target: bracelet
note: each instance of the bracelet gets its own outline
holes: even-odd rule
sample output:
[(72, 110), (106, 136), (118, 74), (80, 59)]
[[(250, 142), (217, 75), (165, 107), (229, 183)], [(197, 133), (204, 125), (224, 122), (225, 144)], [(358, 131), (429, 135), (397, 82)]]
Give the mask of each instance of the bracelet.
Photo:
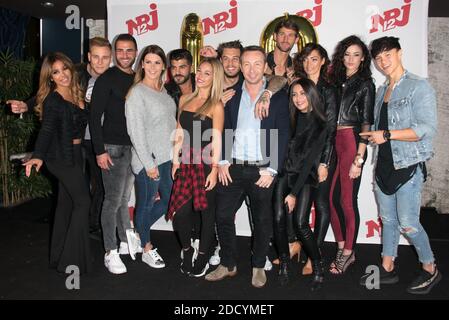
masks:
[(220, 166), (217, 164), (211, 164), (211, 167), (213, 168), (217, 168)]
[(360, 143), (368, 145), (366, 144), (369, 144), (369, 140), (364, 138), (360, 138), (359, 141)]
[(266, 90), (265, 88), (264, 93), (267, 92), (271, 100), (271, 98), (273, 93), (269, 90), (267, 88)]

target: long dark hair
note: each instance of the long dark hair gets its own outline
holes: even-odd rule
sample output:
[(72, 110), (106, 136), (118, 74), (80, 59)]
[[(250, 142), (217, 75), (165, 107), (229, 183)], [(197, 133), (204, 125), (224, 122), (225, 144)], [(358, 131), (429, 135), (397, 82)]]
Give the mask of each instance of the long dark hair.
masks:
[(357, 74), (364, 80), (370, 79), (372, 74), (370, 67), (371, 65), (371, 56), (367, 46), (360, 38), (354, 35), (352, 35), (344, 39), (339, 42), (336, 47), (334, 53), (332, 57), (332, 61), (330, 71), (330, 79), (332, 83), (336, 85), (340, 85), (346, 81), (346, 68), (343, 61), (344, 57), (346, 51), (350, 46), (355, 45), (359, 46), (362, 50), (363, 54), (363, 60), (360, 65)]
[(323, 103), (321, 97), (313, 81), (307, 78), (301, 78), (296, 80), (291, 84), (290, 89), (289, 99), (290, 119), (291, 131), (294, 135), (296, 127), (299, 110), (296, 107), (293, 101), (292, 92), (293, 94), (293, 89), (296, 85), (300, 85), (303, 89), (307, 99), (308, 103), (308, 108), (307, 112), (309, 116), (321, 121), (326, 122), (326, 117), (324, 112)]
[(330, 60), (326, 49), (320, 45), (315, 43), (309, 43), (304, 47), (300, 53), (295, 54), (293, 61), (294, 70), (297, 77), (302, 78), (306, 78), (308, 77), (304, 69), (303, 63), (306, 58), (315, 50), (317, 51), (321, 59), (325, 58), (324, 59), (324, 63), (320, 69), (320, 79), (322, 79), (329, 84), (328, 68), (329, 70)]

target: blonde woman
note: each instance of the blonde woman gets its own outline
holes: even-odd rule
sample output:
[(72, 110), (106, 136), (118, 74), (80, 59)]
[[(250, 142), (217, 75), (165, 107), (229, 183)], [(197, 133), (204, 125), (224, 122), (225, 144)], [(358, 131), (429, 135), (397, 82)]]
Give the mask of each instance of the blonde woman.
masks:
[[(158, 219), (166, 213), (172, 187), (171, 168), (171, 155), (172, 145), (170, 137), (176, 126), (176, 106), (173, 100), (167, 93), (163, 85), (164, 75), (167, 68), (166, 56), (163, 50), (157, 45), (150, 45), (144, 48), (139, 60), (135, 77), (135, 83), (128, 93), (125, 112), (128, 132), (132, 143), (132, 157), (131, 166), (136, 179), (136, 214), (135, 221), (138, 234), (139, 233), (143, 250), (142, 261), (153, 268), (164, 268), (165, 264), (150, 239), (150, 228)], [(160, 195), (160, 201), (154, 202), (158, 191)]]
[[(174, 228), (178, 235), (183, 249), (182, 254), (181, 272), (196, 277), (204, 276), (209, 267), (209, 253), (215, 237), (215, 187), (217, 183), (218, 165), (221, 148), (221, 136), (224, 124), (224, 108), (220, 100), (223, 90), (224, 73), (221, 63), (216, 59), (205, 59), (200, 63), (196, 75), (196, 90), (191, 94), (180, 98), (180, 114), (178, 120), (174, 151), (172, 175), (175, 180), (168, 213), (170, 218), (174, 218)], [(191, 232), (194, 221), (194, 215), (201, 215), (200, 246), (195, 260), (194, 257), (194, 250), (190, 245)], [(182, 155), (180, 160), (180, 152), (182, 148)]]
[(30, 176), (33, 166), (38, 172), (44, 161), (49, 171), (58, 179), (58, 197), (50, 248), (50, 266), (60, 272), (66, 273), (66, 266), (73, 265), (79, 268), (80, 273), (88, 272), (91, 267), (89, 244), (89, 228), (88, 221), (90, 202), (89, 190), (82, 168), (81, 143), (87, 123), (88, 117), (84, 108), (84, 95), (79, 86), (73, 63), (67, 56), (59, 52), (47, 54), (44, 60), (40, 73), (40, 82), (36, 100), (36, 110), (42, 122), (32, 159), (25, 163), (27, 176)]

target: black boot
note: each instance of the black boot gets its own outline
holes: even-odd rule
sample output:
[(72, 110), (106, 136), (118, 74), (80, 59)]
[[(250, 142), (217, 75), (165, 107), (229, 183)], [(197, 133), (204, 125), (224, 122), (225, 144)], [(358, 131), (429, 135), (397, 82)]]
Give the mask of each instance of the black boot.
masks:
[(317, 291), (321, 289), (324, 281), (324, 265), (322, 261), (323, 260), (312, 260), (313, 276), (313, 277), (311, 285), (311, 291)]
[(281, 257), (279, 271), (278, 275), (279, 281), (281, 286), (284, 286), (288, 284), (290, 279), (289, 280), (290, 275), (289, 258), (287, 257)]
[(183, 248), (183, 255), (180, 269), (182, 273), (188, 275), (192, 272), (193, 268), (193, 259), (194, 249), (191, 247), (190, 246), (188, 250), (184, 250)]

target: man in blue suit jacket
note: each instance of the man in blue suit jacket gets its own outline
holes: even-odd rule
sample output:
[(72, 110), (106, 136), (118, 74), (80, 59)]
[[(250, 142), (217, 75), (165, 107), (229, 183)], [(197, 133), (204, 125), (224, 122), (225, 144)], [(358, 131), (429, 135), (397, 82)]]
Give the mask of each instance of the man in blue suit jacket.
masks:
[(217, 194), (216, 222), (221, 249), (220, 253), (221, 263), (215, 270), (206, 276), (206, 280), (217, 281), (229, 276), (234, 276), (237, 272), (237, 241), (235, 229), (235, 214), (242, 204), (244, 198), (248, 195), (251, 201), (254, 226), (252, 256), (253, 275), (252, 280), (252, 285), (258, 288), (263, 287), (266, 282), (264, 267), (271, 237), (273, 216), (272, 209), (272, 196), (275, 178), (284, 161), (289, 137), (289, 124), (288, 95), (282, 90), (273, 95), (270, 104), (272, 108), (268, 117), (262, 120), (258, 119), (254, 116), (255, 104), (265, 89), (267, 81), (264, 76), (266, 65), (266, 56), (263, 48), (256, 46), (250, 46), (243, 49), (240, 59), (241, 63), (241, 70), (245, 79), (242, 86), (236, 88), (236, 93), (228, 102), (225, 107), (225, 120), (224, 127), (222, 160), (219, 167), (219, 179), (221, 183), (218, 187)]

